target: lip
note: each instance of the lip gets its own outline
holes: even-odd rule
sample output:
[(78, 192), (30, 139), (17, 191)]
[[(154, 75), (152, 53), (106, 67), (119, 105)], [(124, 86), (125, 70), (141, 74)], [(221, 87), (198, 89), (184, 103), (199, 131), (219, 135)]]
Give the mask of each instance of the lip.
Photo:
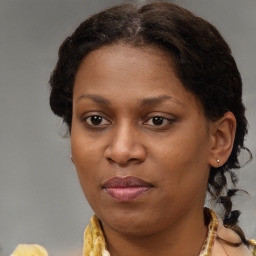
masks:
[(123, 202), (132, 200), (144, 194), (149, 191), (152, 187), (152, 185), (136, 177), (130, 176), (126, 176), (128, 177), (115, 177), (110, 179), (104, 183), (102, 187), (106, 193), (114, 199)]

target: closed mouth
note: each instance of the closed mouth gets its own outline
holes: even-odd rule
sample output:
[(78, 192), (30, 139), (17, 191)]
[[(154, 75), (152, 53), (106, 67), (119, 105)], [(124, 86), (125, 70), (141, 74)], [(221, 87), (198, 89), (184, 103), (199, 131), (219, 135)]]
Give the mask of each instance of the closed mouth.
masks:
[(120, 201), (129, 201), (134, 199), (144, 194), (150, 190), (153, 186), (150, 184), (136, 177), (130, 176), (126, 176), (128, 177), (115, 177), (109, 180), (103, 184), (103, 188), (106, 193), (114, 199)]

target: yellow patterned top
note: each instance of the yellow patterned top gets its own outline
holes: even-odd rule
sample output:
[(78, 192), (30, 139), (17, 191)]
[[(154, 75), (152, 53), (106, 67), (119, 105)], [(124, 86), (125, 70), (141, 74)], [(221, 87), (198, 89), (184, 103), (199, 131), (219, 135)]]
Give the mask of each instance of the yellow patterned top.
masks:
[(250, 240), (247, 241), (253, 246), (253, 256), (256, 256), (256, 240), (254, 239), (252, 239)]
[[(252, 252), (242, 243), (240, 237), (236, 233), (230, 229), (224, 227), (221, 221), (219, 221), (215, 213), (211, 209), (206, 209), (206, 214), (209, 216), (210, 220), (208, 227), (208, 234), (200, 252), (199, 256), (251, 256), (255, 256), (256, 244), (256, 240), (248, 240), (251, 245), (254, 245), (254, 251)], [(84, 234), (84, 241), (83, 256), (110, 256), (101, 227), (99, 219), (95, 216), (93, 216), (90, 223), (87, 227)], [(227, 244), (223, 244), (221, 240), (227, 240)], [(239, 246), (232, 246), (232, 243), (237, 244), (241, 243)], [(218, 238), (222, 238), (219, 242)]]
[[(211, 218), (210, 222), (208, 226), (208, 234), (200, 252), (199, 256), (256, 256), (256, 240), (248, 240), (251, 246), (252, 251), (246, 247), (241, 241), (240, 237), (236, 233), (230, 229), (224, 227), (221, 221), (217, 218), (215, 213), (211, 209), (206, 209), (206, 213)], [(91, 219), (90, 223), (85, 230), (84, 237), (83, 256), (110, 256), (104, 236), (103, 232), (101, 228), (100, 220), (94, 215)], [(16, 249), (11, 256), (48, 256), (46, 249), (39, 245), (19, 245)], [(231, 245), (236, 243), (236, 246)]]
[(48, 256), (48, 254), (45, 248), (37, 244), (19, 244), (16, 249), (11, 256)]
[(216, 215), (212, 210), (208, 209), (205, 210), (206, 214), (208, 214), (211, 220), (208, 226), (208, 234), (206, 239), (203, 245), (199, 256), (208, 256), (210, 255), (216, 239), (217, 235), (217, 231), (219, 223), (218, 219)]

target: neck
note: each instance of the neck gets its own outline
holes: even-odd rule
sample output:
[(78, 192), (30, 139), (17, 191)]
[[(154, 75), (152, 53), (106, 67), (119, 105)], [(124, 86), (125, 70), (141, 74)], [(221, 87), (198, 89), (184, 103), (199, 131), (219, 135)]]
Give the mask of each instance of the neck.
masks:
[(156, 255), (160, 256), (165, 255), (194, 256), (198, 256), (207, 235), (207, 226), (205, 225), (203, 209), (202, 211), (193, 214), (185, 213), (179, 220), (157, 233), (144, 236), (134, 236), (120, 233), (111, 229), (102, 223), (109, 251), (112, 256), (131, 256), (129, 255), (138, 256), (145, 255), (150, 256)]

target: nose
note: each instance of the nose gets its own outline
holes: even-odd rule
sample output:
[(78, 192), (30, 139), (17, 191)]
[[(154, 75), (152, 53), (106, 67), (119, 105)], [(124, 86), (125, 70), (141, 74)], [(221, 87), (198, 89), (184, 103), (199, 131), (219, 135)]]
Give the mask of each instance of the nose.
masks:
[(140, 163), (146, 160), (146, 151), (143, 145), (139, 131), (131, 125), (123, 124), (115, 129), (112, 134), (107, 147), (104, 155), (107, 160), (112, 163), (115, 163), (121, 166), (127, 165), (131, 163)]

